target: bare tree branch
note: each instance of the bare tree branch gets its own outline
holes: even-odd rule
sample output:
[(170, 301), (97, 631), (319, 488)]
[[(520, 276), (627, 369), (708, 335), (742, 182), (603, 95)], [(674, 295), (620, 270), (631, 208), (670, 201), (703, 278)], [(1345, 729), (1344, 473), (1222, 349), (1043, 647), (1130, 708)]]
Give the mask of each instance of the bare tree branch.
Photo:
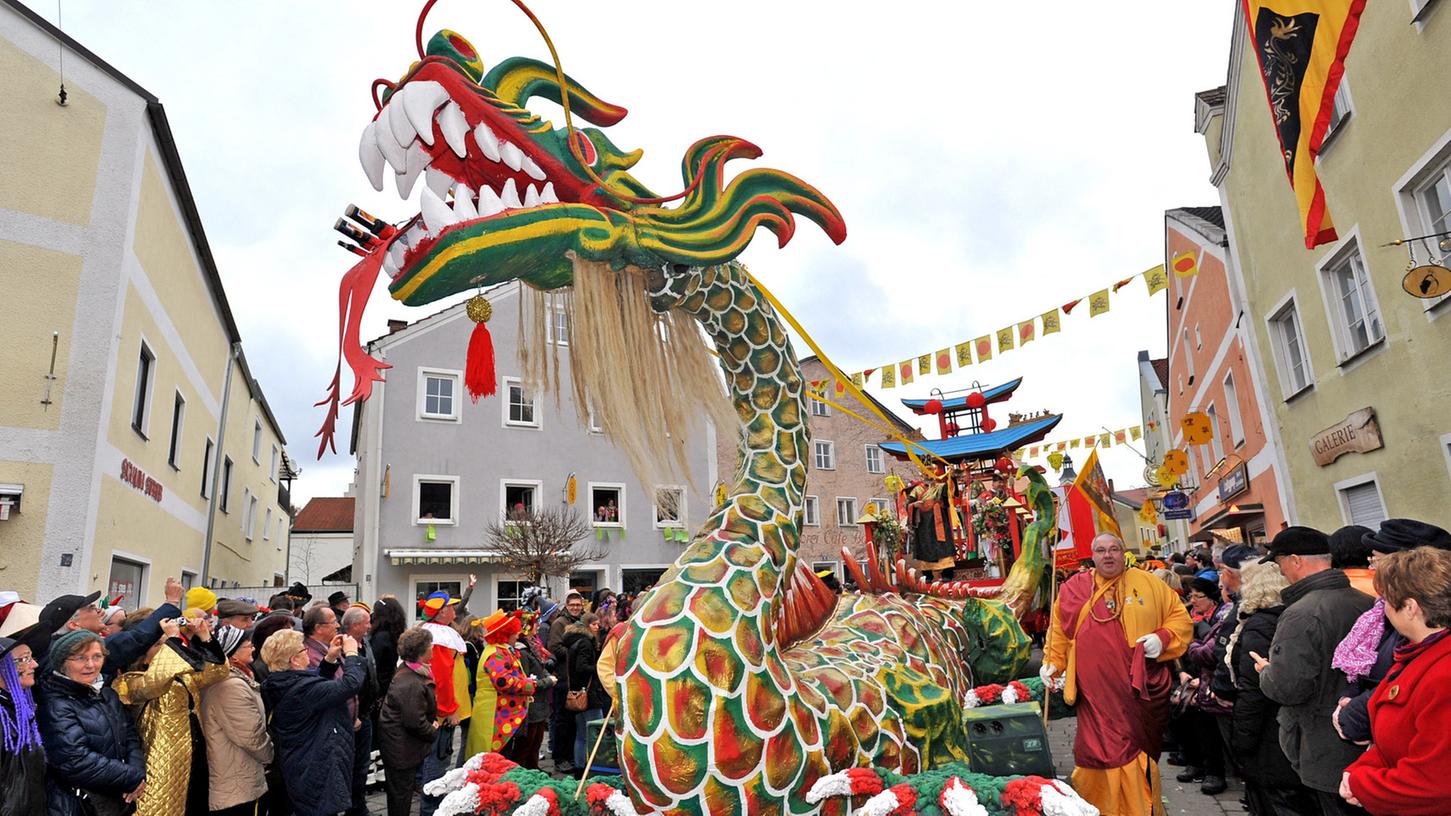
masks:
[(534, 585), (542, 585), (545, 577), (566, 577), (583, 565), (599, 561), (608, 554), (607, 548), (597, 545), (585, 549), (575, 546), (592, 534), (592, 526), (576, 511), (566, 504), (534, 510), (514, 509), (506, 522), (490, 521), (485, 526), (485, 545), (505, 570), (524, 576)]

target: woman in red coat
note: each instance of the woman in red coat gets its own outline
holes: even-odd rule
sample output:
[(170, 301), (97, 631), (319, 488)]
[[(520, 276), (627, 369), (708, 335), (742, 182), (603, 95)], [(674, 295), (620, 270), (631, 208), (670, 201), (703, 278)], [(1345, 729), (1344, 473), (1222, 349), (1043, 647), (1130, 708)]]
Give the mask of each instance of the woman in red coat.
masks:
[(1395, 650), (1395, 662), (1369, 703), (1373, 745), (1345, 771), (1340, 794), (1351, 804), (1360, 805), (1372, 814), (1407, 816), (1446, 814), (1451, 796), (1451, 637), (1447, 637), (1451, 619), (1451, 552), (1425, 547), (1390, 554), (1376, 561), (1375, 585), (1384, 600), (1387, 619), (1408, 641)]

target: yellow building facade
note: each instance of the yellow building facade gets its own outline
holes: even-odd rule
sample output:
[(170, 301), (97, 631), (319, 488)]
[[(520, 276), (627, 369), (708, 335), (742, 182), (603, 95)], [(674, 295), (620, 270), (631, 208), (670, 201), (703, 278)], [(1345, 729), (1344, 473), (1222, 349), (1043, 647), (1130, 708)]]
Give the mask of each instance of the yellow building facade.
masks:
[[(1350, 55), (1317, 168), (1339, 240), (1307, 251), (1273, 127), (1265, 90), (1238, 5), (1226, 86), (1196, 96), (1196, 129), (1204, 136), (1229, 235), (1228, 278), (1243, 296), (1250, 333), (1248, 351), (1278, 428), (1270, 435), (1288, 488), (1284, 500), (1288, 522), (1331, 530), (1352, 522), (1374, 527), (1385, 517), (1413, 517), (1451, 529), (1451, 300), (1421, 300), (1402, 290), (1409, 259), (1407, 248), (1385, 245), (1398, 239), (1451, 232), (1451, 101), (1443, 81), (1451, 74), (1451, 11), (1444, 0), (1368, 5)], [(1415, 244), (1417, 264), (1449, 255), (1436, 238)]]
[[(162, 108), (155, 97), (13, 0), (0, 0), (0, 75), (7, 79), (7, 109), (0, 130), (0, 364), (6, 386), (0, 390), (0, 546), (5, 555), (0, 587), (40, 601), (68, 592), (125, 593), (128, 607), (160, 603), (166, 577), (218, 587), (277, 585), (285, 573), (289, 522), (285, 440), (249, 367)], [(66, 104), (56, 101), (62, 81), (55, 64), (64, 47)]]

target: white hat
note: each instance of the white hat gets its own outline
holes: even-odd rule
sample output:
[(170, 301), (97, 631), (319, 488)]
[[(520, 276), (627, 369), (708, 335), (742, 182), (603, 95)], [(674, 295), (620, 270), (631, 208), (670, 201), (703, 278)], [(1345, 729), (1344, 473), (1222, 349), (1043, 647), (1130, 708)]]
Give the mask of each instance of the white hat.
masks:
[(8, 615), (0, 626), (0, 636), (8, 636), (40, 621), (40, 614), (43, 607), (37, 605), (21, 602), (16, 602), (11, 607)]

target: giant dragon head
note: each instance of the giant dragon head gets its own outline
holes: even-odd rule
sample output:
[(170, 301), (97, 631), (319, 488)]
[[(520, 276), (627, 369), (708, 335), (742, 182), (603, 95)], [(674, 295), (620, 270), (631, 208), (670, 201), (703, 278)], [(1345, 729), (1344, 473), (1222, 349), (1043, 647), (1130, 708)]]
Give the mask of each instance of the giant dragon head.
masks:
[[(535, 96), (565, 105), (575, 116), (605, 128), (624, 118), (626, 109), (605, 102), (552, 66), (530, 58), (509, 58), (487, 70), (475, 48), (459, 34), (445, 29), (433, 35), (420, 57), (396, 83), (384, 82), (376, 116), (364, 127), (358, 149), (361, 165), (373, 187), (381, 192), (390, 179), (405, 200), (421, 181), (420, 213), (394, 226), (362, 216), (371, 233), (347, 227), (359, 245), (348, 247), (363, 258), (344, 279), (340, 299), (343, 353), (356, 375), (356, 386), (344, 404), (366, 398), (383, 365), (359, 349), (357, 325), (378, 272), (387, 273), (391, 296), (409, 305), (424, 304), (453, 294), (518, 279), (543, 290), (572, 283), (571, 254), (585, 260), (658, 269), (665, 265), (705, 266), (733, 260), (748, 245), (757, 227), (766, 227), (783, 246), (794, 234), (793, 212), (814, 221), (838, 244), (845, 238), (845, 224), (833, 204), (807, 183), (777, 170), (753, 168), (724, 183), (724, 164), (732, 158), (757, 158), (760, 149), (738, 137), (712, 136), (693, 144), (682, 160), (685, 194), (661, 199), (628, 173), (643, 151), (621, 151), (600, 128), (556, 128), (524, 107)], [(322, 433), (326, 445), (339, 397), (336, 377), (329, 400), (333, 411)]]

